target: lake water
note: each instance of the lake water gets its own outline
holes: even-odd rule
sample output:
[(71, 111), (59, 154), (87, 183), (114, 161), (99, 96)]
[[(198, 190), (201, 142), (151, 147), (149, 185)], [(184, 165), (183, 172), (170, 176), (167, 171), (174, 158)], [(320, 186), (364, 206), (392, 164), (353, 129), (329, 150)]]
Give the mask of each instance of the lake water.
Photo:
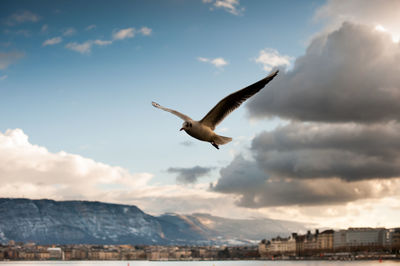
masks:
[(377, 261), (184, 261), (180, 262), (174, 261), (49, 261), (37, 262), (17, 261), (19, 262), (11, 261), (5, 262), (0, 260), (0, 265), (43, 266), (50, 266), (54, 265), (61, 266), (63, 265), (68, 266), (131, 266), (175, 266), (173, 265), (182, 266), (254, 266), (316, 266), (320, 265), (325, 266), (364, 266), (371, 265), (394, 266), (400, 266), (400, 261), (385, 261), (381, 262)]

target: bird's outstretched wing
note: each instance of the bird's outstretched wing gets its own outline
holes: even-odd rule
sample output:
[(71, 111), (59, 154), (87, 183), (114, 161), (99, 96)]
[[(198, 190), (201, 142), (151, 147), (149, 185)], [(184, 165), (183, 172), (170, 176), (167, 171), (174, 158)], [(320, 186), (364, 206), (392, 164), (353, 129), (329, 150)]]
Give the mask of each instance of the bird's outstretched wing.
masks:
[(179, 117), (185, 121), (192, 120), (191, 118), (179, 112), (162, 106), (155, 102), (152, 102), (152, 105), (155, 107), (171, 113)]
[(214, 108), (210, 110), (207, 114), (200, 122), (214, 130), (217, 125), (230, 113), (237, 108), (246, 100), (255, 94), (259, 91), (279, 73), (278, 69), (263, 79), (251, 85), (229, 95), (222, 99)]

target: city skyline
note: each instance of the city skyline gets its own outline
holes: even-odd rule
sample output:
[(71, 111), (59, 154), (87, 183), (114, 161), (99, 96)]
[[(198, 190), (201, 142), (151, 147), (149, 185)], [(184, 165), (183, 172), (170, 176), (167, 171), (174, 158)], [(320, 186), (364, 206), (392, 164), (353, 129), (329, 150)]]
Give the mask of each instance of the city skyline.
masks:
[[(232, 218), (262, 217), (302, 222), (313, 227), (343, 228), (367, 226), (397, 227), (400, 216), (400, 172), (399, 121), (400, 79), (398, 73), (400, 21), (396, 12), (400, 7), (397, 0), (307, 1), (261, 1), (217, 0), (117, 1), (112, 6), (106, 1), (7, 1), (0, 2), (0, 177), (2, 182), (0, 197), (46, 198), (57, 200), (88, 200), (136, 205), (148, 213), (203, 213)], [(178, 118), (151, 107), (152, 101), (200, 119), (223, 97), (267, 76), (275, 68), (281, 72), (270, 84), (226, 118), (216, 130), (217, 134), (232, 137), (233, 141), (217, 150), (208, 143), (195, 141), (179, 130), (182, 123)]]

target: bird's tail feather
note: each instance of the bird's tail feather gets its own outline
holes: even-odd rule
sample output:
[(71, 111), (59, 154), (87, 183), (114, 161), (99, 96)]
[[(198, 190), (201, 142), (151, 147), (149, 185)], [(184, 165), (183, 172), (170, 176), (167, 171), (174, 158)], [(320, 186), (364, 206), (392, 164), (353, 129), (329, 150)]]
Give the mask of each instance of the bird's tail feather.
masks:
[(225, 144), (233, 140), (231, 139), (233, 138), (217, 135), (216, 134), (214, 141), (216, 144), (221, 145)]

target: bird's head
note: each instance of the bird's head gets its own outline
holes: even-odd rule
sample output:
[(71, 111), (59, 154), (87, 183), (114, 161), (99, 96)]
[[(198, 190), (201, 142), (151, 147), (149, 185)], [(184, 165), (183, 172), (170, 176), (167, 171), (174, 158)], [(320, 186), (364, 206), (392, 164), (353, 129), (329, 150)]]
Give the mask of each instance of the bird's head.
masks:
[(182, 125), (182, 129), (181, 127), (180, 131), (184, 130), (187, 131), (191, 129), (192, 127), (192, 122), (190, 121), (185, 121)]

